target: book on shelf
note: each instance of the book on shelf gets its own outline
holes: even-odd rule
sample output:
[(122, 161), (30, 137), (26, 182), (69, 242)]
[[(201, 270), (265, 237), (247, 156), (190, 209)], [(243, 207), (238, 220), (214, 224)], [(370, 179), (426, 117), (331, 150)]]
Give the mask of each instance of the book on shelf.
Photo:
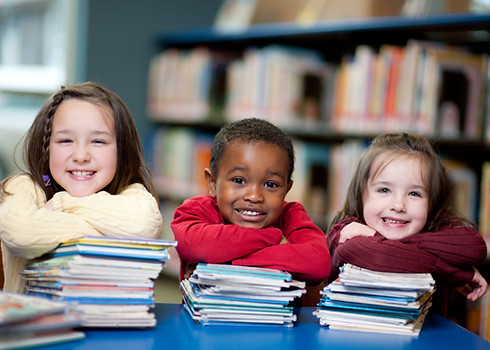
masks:
[[(296, 47), (274, 45), (247, 48), (241, 53), (232, 54), (199, 47), (182, 52), (173, 48), (167, 49), (156, 57), (150, 67), (148, 108), (155, 119), (178, 121), (204, 121), (213, 119), (220, 122), (237, 120), (250, 115), (259, 116), (283, 127), (322, 125), (337, 132), (367, 134), (389, 131), (407, 130), (433, 137), (457, 138), (462, 137), (472, 140), (489, 139), (487, 111), (485, 107), (490, 96), (488, 92), (489, 60), (487, 56), (468, 52), (461, 47), (412, 39), (404, 46), (384, 44), (377, 49), (364, 45), (357, 46), (353, 53), (345, 54), (338, 65), (327, 62), (317, 51)], [(189, 69), (180, 67), (193, 64)], [(193, 71), (192, 79), (187, 76)]]
[(326, 98), (333, 90), (334, 68), (329, 64), (325, 63), (319, 54), (312, 50), (274, 45), (261, 48), (250, 48), (245, 51), (242, 59), (236, 60), (230, 64), (227, 74), (228, 83), (224, 115), (227, 120), (237, 120), (249, 115), (257, 115), (280, 126), (298, 125), (317, 122), (326, 116), (328, 104)]
[(0, 292), (0, 348), (5, 349), (10, 349), (25, 348), (51, 344), (81, 339), (85, 337), (84, 333), (74, 329), (82, 325), (82, 315), (71, 306), (69, 304), (50, 300), (44, 298), (20, 294), (5, 292)]
[(211, 264), (199, 263), (190, 278), (181, 281), (180, 286), (184, 301), (184, 307), (194, 321), (202, 325), (213, 325), (218, 324), (225, 325), (271, 325), (292, 327), (296, 318), (293, 307), (288, 304), (305, 293), (304, 282), (294, 281), (289, 273), (283, 271), (272, 269), (221, 264)]
[(480, 209), (479, 218), (479, 231), (486, 240), (490, 243), (490, 160), (483, 163), (482, 167), (480, 197), (480, 204), (479, 211)]
[(478, 215), (478, 181), (476, 172), (474, 170), (463, 163), (453, 160), (443, 158), (442, 162), (452, 183), (454, 188), (453, 193), (455, 208), (459, 214), (475, 223)]
[(487, 71), (486, 86), (485, 103), (484, 122), (483, 129), (484, 141), (486, 145), (490, 145), (490, 59), (488, 59), (487, 62)]
[(327, 189), (329, 166), (329, 156), (330, 150), (328, 145), (302, 141), (297, 139), (293, 139), (293, 143), (295, 152), (295, 172), (293, 176), (294, 183), (291, 189), (286, 196), (286, 201), (296, 201), (302, 203), (309, 215), (317, 226), (322, 227), (326, 227), (327, 212), (329, 208), (327, 200), (328, 196)]
[(216, 50), (212, 51), (204, 47), (199, 47), (187, 50), (182, 50), (173, 48), (165, 50), (154, 57), (150, 64), (148, 75), (148, 92), (147, 109), (150, 116), (153, 120), (196, 121), (204, 120), (213, 115), (215, 111), (223, 108), (227, 67), (232, 58), (237, 56), (233, 53)]
[(154, 305), (154, 281), (158, 277), (169, 258), (168, 249), (175, 247), (177, 243), (171, 240), (109, 237), (85, 237), (64, 242), (56, 248), (42, 256), (28, 262), (22, 274), (28, 294), (45, 297), (54, 301), (62, 301), (74, 305), (74, 309), (83, 313), (82, 327), (153, 327), (157, 322), (151, 310)]
[(431, 299), (435, 289), (435, 282), (431, 275), (426, 273), (393, 273), (374, 271), (362, 268), (349, 264), (344, 264), (337, 279), (325, 287), (321, 292), (322, 297), (314, 313), (319, 319), (319, 323), (332, 329), (339, 329), (359, 331), (410, 335), (415, 336), (419, 335), (424, 321), (431, 304)]
[[(153, 134), (151, 166), (155, 184), (158, 192), (162, 195), (181, 199), (205, 194), (209, 191), (204, 176), (204, 169), (209, 166), (210, 153), (214, 135), (183, 127), (161, 127)], [(166, 165), (172, 164), (171, 168)]]

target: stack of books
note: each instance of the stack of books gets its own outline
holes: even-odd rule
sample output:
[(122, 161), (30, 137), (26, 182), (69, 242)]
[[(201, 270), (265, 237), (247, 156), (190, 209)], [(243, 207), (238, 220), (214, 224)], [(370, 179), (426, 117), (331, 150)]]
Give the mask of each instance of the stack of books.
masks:
[(325, 287), (321, 292), (322, 297), (314, 313), (319, 319), (321, 325), (334, 329), (340, 329), (397, 334), (403, 334), (417, 336), (420, 332), (427, 313), (431, 305), (431, 298), (435, 290), (435, 281), (429, 273), (393, 273), (372, 271), (349, 264), (345, 264), (341, 269), (338, 279)]
[(149, 239), (98, 237), (87, 237), (65, 242), (50, 252), (27, 263), (22, 275), (25, 280), (28, 294), (46, 297), (55, 300), (73, 303), (78, 311), (82, 312), (84, 320), (82, 326), (87, 327), (153, 327), (156, 323), (155, 315), (151, 311), (154, 305), (154, 283), (169, 257), (168, 248), (176, 245), (176, 241)]
[(84, 333), (79, 331), (75, 331), (74, 328), (80, 326), (82, 321), (81, 317), (72, 307), (65, 303), (48, 300), (38, 297), (5, 292), (0, 292), (0, 349), (14, 349), (45, 345), (75, 340), (84, 338)]
[(250, 324), (263, 325), (278, 325), (292, 327), (296, 317), (293, 308), (289, 303), (306, 292), (304, 282), (295, 281), (288, 272), (272, 269), (228, 265), (224, 264), (211, 264), (199, 263), (190, 278), (182, 281), (180, 285), (184, 300), (184, 307), (195, 321), (203, 325), (211, 325), (215, 324), (226, 325)]

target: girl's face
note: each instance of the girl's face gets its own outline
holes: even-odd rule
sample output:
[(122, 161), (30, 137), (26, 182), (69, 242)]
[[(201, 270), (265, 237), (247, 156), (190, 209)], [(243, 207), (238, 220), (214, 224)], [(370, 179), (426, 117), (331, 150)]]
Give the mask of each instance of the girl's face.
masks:
[(285, 197), (292, 185), (292, 181), (288, 183), (288, 174), (289, 166), (287, 152), (276, 145), (262, 142), (244, 143), (237, 142), (228, 145), (218, 166), (218, 173), (216, 179), (207, 168), (205, 171), (205, 176), (209, 186), (209, 193), (217, 198), (218, 207), (224, 219), (227, 223), (245, 227), (261, 229), (272, 225), (279, 217), (282, 211)]
[(62, 102), (53, 116), (52, 131), (49, 148), (49, 164), (51, 173), (55, 181), (59, 184), (71, 195), (75, 197), (83, 197), (96, 193), (108, 185), (114, 177), (117, 166), (117, 149), (114, 119), (112, 115), (108, 110), (90, 102), (77, 99), (70, 99)]
[[(401, 239), (420, 232), (425, 225), (427, 220), (429, 200), (427, 188), (422, 177), (423, 165), (419, 158), (411, 157), (398, 157), (391, 160), (379, 171), (375, 174), (370, 174), (365, 192), (363, 197), (364, 219), (367, 225), (389, 239)], [(378, 169), (379, 164), (384, 160), (382, 156), (378, 156), (374, 161), (370, 169)]]

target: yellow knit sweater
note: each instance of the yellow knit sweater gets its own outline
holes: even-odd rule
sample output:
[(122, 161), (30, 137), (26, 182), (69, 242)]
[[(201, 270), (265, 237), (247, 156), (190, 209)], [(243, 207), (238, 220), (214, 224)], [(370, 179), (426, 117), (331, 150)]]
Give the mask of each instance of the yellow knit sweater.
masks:
[(162, 216), (159, 210), (157, 200), (140, 184), (133, 184), (124, 189), (119, 195), (112, 195), (104, 191), (85, 197), (73, 197), (66, 192), (56, 193), (53, 198), (54, 211), (44, 208), (46, 201), (43, 190), (26, 175), (18, 175), (8, 182), (6, 190), (11, 194), (4, 197), (0, 205), (0, 236), (5, 279), (4, 290), (15, 292), (25, 292), (25, 284), (18, 273), (23, 271), (27, 259), (31, 259), (39, 256), (54, 248), (62, 241), (88, 236), (102, 236), (153, 238), (159, 238), (162, 227)]

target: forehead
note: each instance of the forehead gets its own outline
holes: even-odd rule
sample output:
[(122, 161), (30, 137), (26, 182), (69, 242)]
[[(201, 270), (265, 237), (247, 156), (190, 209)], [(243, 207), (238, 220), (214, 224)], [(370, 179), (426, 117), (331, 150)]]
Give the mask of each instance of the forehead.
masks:
[(421, 156), (409, 154), (399, 154), (391, 152), (386, 152), (388, 153), (378, 155), (373, 161), (369, 173), (369, 180), (372, 180), (381, 175), (385, 176), (391, 172), (401, 169), (405, 170), (402, 175), (413, 176), (420, 179), (425, 186), (427, 183), (427, 170), (424, 162)]
[(260, 141), (258, 142), (251, 142), (233, 141), (227, 145), (220, 163), (226, 162), (227, 165), (235, 165), (244, 162), (262, 167), (271, 166), (284, 168), (287, 172), (289, 167), (288, 159), (288, 155), (286, 151), (280, 147), (274, 144)]
[(81, 123), (89, 123), (93, 125), (94, 122), (98, 124), (102, 123), (106, 125), (110, 130), (114, 130), (115, 124), (113, 113), (107, 106), (87, 100), (72, 98), (61, 102), (53, 116), (53, 128), (60, 124), (71, 123), (75, 121)]

